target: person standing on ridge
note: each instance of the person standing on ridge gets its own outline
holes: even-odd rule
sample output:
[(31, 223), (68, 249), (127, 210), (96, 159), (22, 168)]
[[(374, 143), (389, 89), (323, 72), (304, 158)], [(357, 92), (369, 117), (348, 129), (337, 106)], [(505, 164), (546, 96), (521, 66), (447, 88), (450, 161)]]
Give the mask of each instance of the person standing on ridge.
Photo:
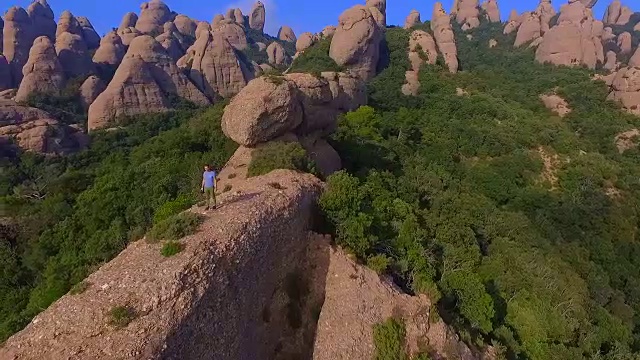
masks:
[(205, 194), (206, 198), (207, 205), (205, 210), (211, 210), (211, 203), (213, 203), (213, 209), (216, 209), (217, 206), (215, 193), (216, 189), (216, 179), (217, 173), (209, 165), (205, 165), (204, 170), (201, 191)]

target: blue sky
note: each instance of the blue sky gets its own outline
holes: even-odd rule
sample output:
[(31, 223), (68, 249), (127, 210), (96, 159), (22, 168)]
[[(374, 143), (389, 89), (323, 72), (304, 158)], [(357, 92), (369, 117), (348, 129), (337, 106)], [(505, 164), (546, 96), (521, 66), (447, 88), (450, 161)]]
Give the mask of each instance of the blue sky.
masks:
[[(364, 0), (264, 0), (267, 12), (266, 31), (274, 36), (281, 24), (285, 24), (291, 26), (297, 34), (307, 31), (318, 32), (326, 25), (335, 25), (341, 12), (353, 5), (366, 2)], [(86, 0), (48, 0), (57, 18), (63, 10), (69, 10), (76, 16), (87, 16), (101, 35), (108, 31), (113, 27), (117, 27), (123, 15), (127, 12), (132, 11), (138, 13), (141, 0), (112, 0), (108, 1)], [(253, 0), (165, 0), (171, 9), (196, 19), (210, 21), (216, 13), (223, 13), (230, 7), (241, 7), (246, 14), (251, 7)], [(411, 10), (415, 8), (421, 13), (423, 20), (430, 18), (435, 1), (427, 0), (388, 0), (387, 16), (389, 24), (403, 24), (404, 20)], [(514, 8), (521, 12), (534, 9), (540, 0), (498, 0), (503, 19), (508, 17), (510, 10)], [(26, 8), (32, 0), (0, 0), (0, 12), (4, 13), (10, 6), (17, 5)], [(596, 18), (601, 18), (605, 8), (611, 0), (600, 0), (595, 8)], [(453, 0), (444, 0), (443, 3), (448, 12), (451, 8)], [(554, 0), (554, 6), (558, 7), (567, 0)], [(623, 0), (623, 3), (631, 4), (638, 0)]]

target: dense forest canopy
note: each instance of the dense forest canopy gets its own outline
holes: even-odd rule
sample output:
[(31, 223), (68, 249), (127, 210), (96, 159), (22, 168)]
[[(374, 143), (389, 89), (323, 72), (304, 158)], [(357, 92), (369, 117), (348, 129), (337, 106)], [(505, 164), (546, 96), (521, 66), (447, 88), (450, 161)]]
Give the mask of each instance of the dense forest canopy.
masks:
[[(493, 345), (508, 359), (634, 359), (640, 352), (640, 244), (637, 238), (640, 198), (640, 151), (634, 147), (620, 154), (614, 142), (615, 135), (635, 127), (638, 119), (620, 110), (617, 104), (606, 101), (607, 85), (592, 80), (589, 70), (536, 64), (532, 49), (513, 49), (513, 36), (503, 36), (501, 24), (484, 24), (466, 34), (455, 28), (461, 72), (450, 75), (441, 61), (421, 68), (419, 96), (404, 96), (401, 91), (409, 64), (407, 51), (410, 29), (387, 28), (380, 73), (369, 85), (369, 105), (343, 116), (331, 141), (342, 157), (346, 169), (328, 178), (328, 189), (319, 202), (337, 242), (377, 271), (391, 275), (407, 292), (430, 294), (441, 316), (455, 327), (465, 341), (478, 347)], [(221, 167), (236, 148), (219, 130), (223, 103), (207, 109), (186, 108), (165, 114), (138, 116), (119, 129), (94, 133), (90, 149), (68, 157), (42, 157), (27, 153), (0, 160), (0, 339), (6, 339), (103, 263), (109, 261), (131, 241), (138, 239), (155, 223), (192, 205), (203, 161)], [(329, 41), (323, 39), (295, 60), (293, 70), (315, 73), (341, 69), (328, 57)], [(565, 98), (573, 111), (563, 119), (545, 108), (538, 96), (553, 92)], [(73, 114), (73, 103), (36, 97), (33, 103)], [(64, 121), (74, 122), (85, 118), (72, 116)], [(493, 48), (487, 46), (492, 38), (499, 44)], [(417, 27), (430, 32), (428, 22)], [(299, 155), (298, 148), (285, 152)]]

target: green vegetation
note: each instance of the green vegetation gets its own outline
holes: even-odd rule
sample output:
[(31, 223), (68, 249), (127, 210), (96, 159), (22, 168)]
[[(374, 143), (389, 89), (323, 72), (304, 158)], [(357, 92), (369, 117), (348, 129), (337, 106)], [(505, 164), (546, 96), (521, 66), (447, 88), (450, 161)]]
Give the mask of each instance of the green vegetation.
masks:
[(404, 323), (393, 318), (390, 318), (384, 322), (374, 325), (373, 332), (375, 351), (374, 360), (408, 360), (405, 350), (405, 341), (406, 331)]
[(50, 94), (36, 93), (30, 94), (26, 101), (26, 105), (44, 110), (63, 123), (68, 124), (79, 124), (84, 126), (87, 119), (86, 112), (81, 102), (79, 89), (86, 79), (86, 77), (78, 77), (68, 81), (65, 87), (58, 95), (54, 96)]
[(165, 257), (171, 257), (178, 254), (179, 253), (183, 250), (184, 246), (178, 241), (171, 240), (171, 241), (166, 242), (161, 249), (161, 255)]
[(308, 157), (306, 152), (299, 143), (295, 142), (288, 143), (279, 141), (274, 141), (266, 144), (253, 151), (252, 158), (248, 168), (248, 177), (260, 176), (277, 169), (287, 169), (313, 173), (315, 171), (313, 162)]
[(72, 295), (78, 295), (83, 293), (92, 285), (87, 281), (82, 281), (73, 286), (69, 292)]
[(130, 323), (137, 317), (135, 310), (127, 306), (118, 306), (111, 309), (108, 313), (108, 323), (113, 326), (117, 328), (124, 328)]
[[(369, 85), (370, 105), (343, 116), (332, 141), (348, 170), (331, 176), (320, 204), (336, 234), (336, 242), (379, 270), (384, 267), (381, 256), (388, 260), (386, 270), (409, 292), (429, 294), (436, 303), (440, 315), (471, 345), (498, 344), (510, 359), (632, 359), (640, 353), (640, 243), (636, 235), (640, 216), (640, 151), (635, 148), (619, 154), (613, 139), (618, 133), (637, 126), (637, 118), (622, 112), (617, 104), (606, 101), (607, 87), (601, 82), (592, 82), (588, 70), (536, 64), (530, 49), (512, 49), (513, 35), (504, 37), (500, 25), (481, 24), (470, 40), (456, 28), (461, 73), (453, 75), (444, 70), (442, 62), (421, 69), (419, 96), (407, 98), (399, 91), (409, 64), (406, 53), (409, 32), (399, 28), (388, 29), (386, 46), (392, 60)], [(553, 90), (567, 100), (573, 111), (563, 119), (546, 110), (537, 96)], [(543, 155), (557, 156), (557, 160), (545, 165)], [(396, 349), (398, 342), (389, 340), (385, 348)], [(470, 95), (456, 96), (457, 87), (466, 90)], [(495, 38), (499, 45), (489, 50), (488, 41)]]
[(332, 38), (330, 37), (319, 41), (306, 50), (297, 58), (293, 62), (290, 72), (319, 73), (325, 71), (334, 71), (338, 72), (343, 70), (329, 55), (329, 51)]
[[(202, 164), (208, 163), (217, 167), (223, 166), (237, 146), (223, 136), (220, 126), (223, 104), (206, 109), (196, 111), (188, 107), (180, 111), (146, 115), (125, 119), (125, 127), (114, 131), (94, 132), (90, 149), (67, 157), (43, 157), (28, 153), (9, 158), (0, 158), (0, 239), (0, 342), (26, 325), (33, 317), (71, 289), (101, 264), (113, 258), (131, 241), (139, 239), (153, 226), (162, 223), (195, 202), (200, 188)], [(168, 226), (170, 234), (178, 234), (184, 228)]]
[(202, 220), (202, 219), (199, 215), (189, 212), (185, 212), (171, 217), (157, 223), (153, 226), (147, 235), (147, 241), (151, 242), (155, 242), (163, 240), (178, 240), (191, 234), (195, 233)]

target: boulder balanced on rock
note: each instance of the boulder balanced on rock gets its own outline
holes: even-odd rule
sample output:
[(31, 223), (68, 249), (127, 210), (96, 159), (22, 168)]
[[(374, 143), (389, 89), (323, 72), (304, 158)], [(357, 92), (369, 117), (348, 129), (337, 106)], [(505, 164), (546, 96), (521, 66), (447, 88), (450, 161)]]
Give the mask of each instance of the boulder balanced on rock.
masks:
[(31, 21), (28, 14), (23, 8), (17, 7), (12, 7), (6, 13), (4, 17), (3, 40), (3, 53), (11, 69), (13, 87), (17, 87), (20, 83), (22, 79), (22, 70), (28, 59), (31, 46), (35, 37)]
[(41, 36), (35, 40), (29, 54), (29, 58), (23, 69), (23, 78), (16, 96), (16, 101), (21, 102), (26, 101), (30, 95), (36, 93), (59, 94), (65, 84), (66, 79), (63, 68), (59, 60), (52, 42), (47, 36)]
[(47, 0), (38, 0), (31, 3), (27, 9), (28, 13), (33, 25), (34, 37), (45, 36), (49, 37), (53, 42), (56, 32), (56, 23), (54, 19), (54, 14), (51, 8), (47, 2)]
[(451, 73), (456, 73), (458, 70), (459, 63), (457, 55), (457, 47), (455, 41), (455, 36), (450, 21), (450, 17), (445, 11), (441, 3), (436, 1), (431, 22), (431, 28), (433, 32), (435, 40), (448, 68)]
[(266, 15), (265, 6), (261, 1), (257, 1), (252, 8), (249, 17), (249, 25), (251, 29), (258, 31), (261, 33), (263, 32), (265, 23)]

